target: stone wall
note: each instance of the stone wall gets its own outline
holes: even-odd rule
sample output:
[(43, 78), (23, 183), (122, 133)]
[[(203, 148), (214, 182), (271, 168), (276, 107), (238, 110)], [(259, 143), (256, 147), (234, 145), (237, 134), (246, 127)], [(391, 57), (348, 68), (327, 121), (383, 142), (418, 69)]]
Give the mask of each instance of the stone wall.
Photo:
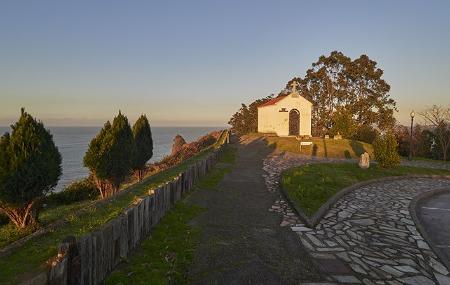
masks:
[[(157, 188), (149, 191), (148, 195), (137, 201), (120, 215), (92, 233), (87, 234), (77, 239), (72, 236), (65, 238), (59, 247), (58, 255), (53, 258), (47, 272), (43, 272), (27, 282), (21, 283), (26, 285), (37, 284), (63, 284), (100, 284), (110, 272), (125, 258), (150, 234), (152, 229), (175, 203), (181, 199), (193, 186), (197, 181), (208, 173), (217, 161), (223, 145), (202, 159), (198, 161), (172, 180)], [(227, 137), (225, 143), (229, 142)]]

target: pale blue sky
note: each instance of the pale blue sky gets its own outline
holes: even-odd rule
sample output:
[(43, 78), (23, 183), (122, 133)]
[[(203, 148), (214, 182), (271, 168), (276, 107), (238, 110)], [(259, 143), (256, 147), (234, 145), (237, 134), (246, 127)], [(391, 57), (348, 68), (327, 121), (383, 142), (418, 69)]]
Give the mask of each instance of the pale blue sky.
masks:
[(450, 104), (450, 1), (350, 1), (158, 1), (36, 1), (0, 0), (0, 125), (7, 125), (16, 120), (22, 106), (49, 125), (100, 125), (121, 110), (133, 120), (141, 113), (147, 113), (154, 125), (225, 125), (231, 114), (243, 103), (280, 91), (292, 76), (303, 76), (310, 65), (321, 55), (338, 49), (353, 58), (364, 53), (377, 62), (385, 72), (385, 78), (391, 86), (391, 95), (398, 103), (400, 121), (406, 123), (411, 108), (418, 110), (430, 104)]

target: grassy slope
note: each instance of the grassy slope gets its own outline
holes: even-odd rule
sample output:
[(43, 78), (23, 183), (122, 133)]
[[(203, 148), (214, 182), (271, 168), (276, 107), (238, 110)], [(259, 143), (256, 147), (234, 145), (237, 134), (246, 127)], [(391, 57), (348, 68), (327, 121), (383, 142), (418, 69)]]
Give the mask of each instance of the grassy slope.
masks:
[(349, 163), (330, 163), (326, 164), (314, 164), (293, 168), (284, 172), (282, 180), (283, 186), (287, 190), (289, 198), (308, 215), (314, 214), (317, 209), (337, 192), (350, 185), (363, 181), (381, 177), (392, 176), (398, 176), (410, 174), (429, 174), (450, 175), (450, 171), (444, 170), (400, 166), (390, 169), (382, 169), (375, 166), (366, 170), (359, 168), (357, 164)]
[(57, 248), (60, 242), (68, 235), (73, 235), (77, 237), (93, 231), (117, 216), (133, 202), (136, 197), (147, 195), (149, 189), (156, 188), (161, 184), (175, 177), (186, 169), (194, 162), (205, 157), (213, 148), (209, 148), (177, 166), (152, 176), (141, 183), (135, 185), (128, 188), (125, 194), (112, 200), (106, 204), (98, 208), (92, 205), (92, 202), (82, 206), (87, 211), (77, 217), (68, 214), (64, 217), (69, 221), (65, 225), (43, 236), (29, 240), (22, 246), (7, 256), (0, 258), (0, 284), (11, 284), (23, 279), (28, 278), (37, 272), (44, 269), (46, 261), (57, 253)]
[[(266, 139), (269, 146), (274, 146), (279, 150), (307, 155), (330, 158), (357, 158), (366, 151), (373, 157), (373, 149), (371, 144), (358, 141), (345, 139), (337, 140), (330, 139), (312, 138), (308, 140), (313, 142), (313, 146), (304, 146), (300, 152), (300, 142), (293, 137), (273, 137), (267, 136)], [(260, 134), (252, 134), (249, 136), (263, 136)]]
[[(130, 259), (125, 263), (120, 266), (106, 279), (105, 284), (182, 284), (188, 282), (186, 274), (193, 259), (193, 254), (201, 229), (188, 225), (189, 221), (203, 211), (200, 207), (180, 201), (179, 201), (160, 222), (152, 232), (150, 237), (145, 240)], [(231, 169), (230, 163), (234, 162), (235, 151), (230, 147), (226, 147), (220, 157), (219, 162), (208, 175), (201, 179), (194, 188), (205, 188), (209, 189), (214, 188)], [(229, 163), (225, 167), (223, 163)]]

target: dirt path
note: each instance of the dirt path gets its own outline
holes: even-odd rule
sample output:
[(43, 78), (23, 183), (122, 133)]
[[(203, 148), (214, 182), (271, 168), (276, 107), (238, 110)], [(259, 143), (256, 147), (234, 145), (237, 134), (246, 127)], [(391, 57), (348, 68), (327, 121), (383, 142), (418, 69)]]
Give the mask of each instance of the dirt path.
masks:
[(197, 191), (189, 198), (190, 202), (209, 209), (191, 223), (202, 228), (202, 236), (198, 247), (195, 253), (194, 264), (190, 272), (190, 276), (195, 284), (298, 284), (305, 280), (311, 281), (320, 279), (319, 274), (299, 240), (289, 227), (280, 227), (281, 216), (268, 210), (280, 196), (276, 193), (271, 193), (267, 190), (263, 176), (262, 164), (263, 160), (271, 151), (262, 140), (246, 140), (236, 145), (237, 149), (237, 158), (231, 173), (227, 174), (215, 189), (204, 189)]

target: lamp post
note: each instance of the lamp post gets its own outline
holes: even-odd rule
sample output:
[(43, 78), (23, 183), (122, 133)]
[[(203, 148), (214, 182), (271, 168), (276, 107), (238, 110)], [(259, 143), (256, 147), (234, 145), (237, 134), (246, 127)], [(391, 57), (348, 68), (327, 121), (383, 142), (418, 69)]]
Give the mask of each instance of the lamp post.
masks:
[(410, 115), (411, 119), (410, 136), (410, 145), (409, 160), (412, 160), (412, 154), (413, 138), (413, 122), (415, 114), (414, 111), (411, 111)]

